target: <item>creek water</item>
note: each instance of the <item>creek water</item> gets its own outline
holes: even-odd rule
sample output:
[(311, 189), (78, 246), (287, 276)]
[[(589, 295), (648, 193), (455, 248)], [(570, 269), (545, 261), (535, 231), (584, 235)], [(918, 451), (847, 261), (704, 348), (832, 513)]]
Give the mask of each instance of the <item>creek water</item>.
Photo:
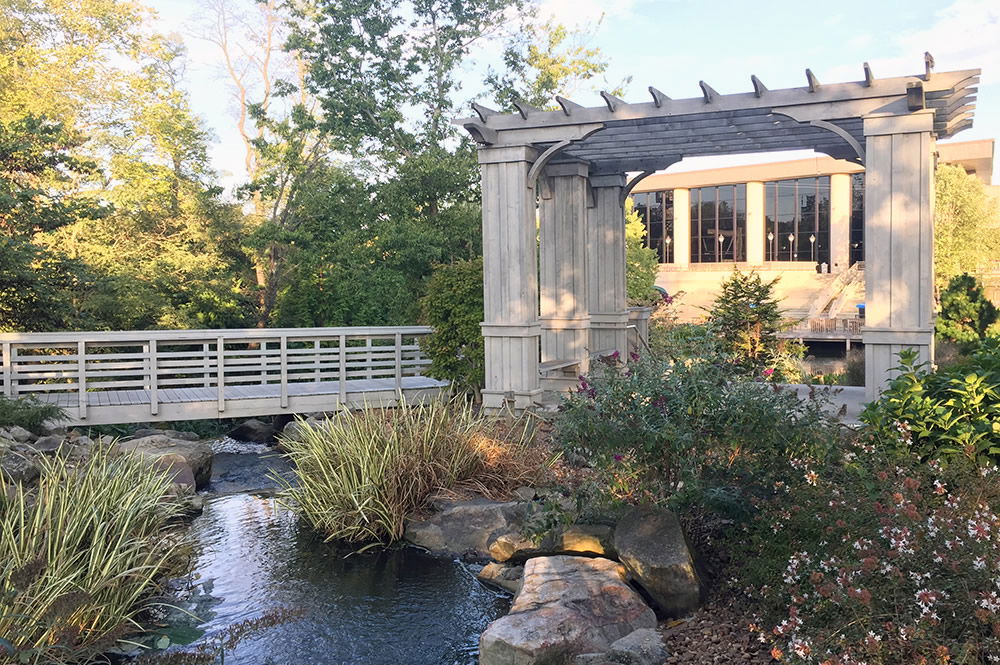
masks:
[(478, 637), (490, 622), (508, 611), (510, 599), (479, 584), (467, 563), (434, 558), (412, 548), (373, 549), (360, 553), (324, 542), (292, 513), (278, 507), (268, 490), (274, 488), (268, 472), (287, 474), (290, 470), (281, 457), (249, 447), (244, 451), (230, 445), (217, 454), (213, 477), (203, 514), (192, 522), (190, 534), (196, 544), (192, 587), (181, 606), (199, 619), (176, 618), (205, 633), (203, 640), (219, 636), (231, 625), (283, 608), (298, 613), (296, 617), (256, 633), (225, 654), (225, 665), (468, 665), (476, 662)]

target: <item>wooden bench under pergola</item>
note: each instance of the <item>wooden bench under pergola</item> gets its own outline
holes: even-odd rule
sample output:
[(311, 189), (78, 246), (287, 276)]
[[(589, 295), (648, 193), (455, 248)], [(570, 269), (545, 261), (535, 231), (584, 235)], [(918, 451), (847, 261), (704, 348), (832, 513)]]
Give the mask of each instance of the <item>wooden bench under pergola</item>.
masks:
[[(933, 357), (933, 217), (935, 142), (971, 126), (980, 70), (933, 72), (933, 60), (926, 54), (924, 74), (878, 79), (865, 63), (861, 81), (824, 85), (807, 69), (805, 87), (770, 91), (756, 76), (751, 76), (753, 92), (722, 95), (702, 80), (700, 98), (674, 99), (650, 86), (651, 101), (633, 104), (602, 91), (603, 105), (588, 108), (556, 96), (560, 110), (541, 110), (517, 103), (517, 113), (500, 113), (475, 104), (476, 117), (458, 121), (478, 142), (482, 176), (486, 375), (484, 405), (489, 408), (531, 409), (544, 387), (560, 388), (560, 378), (585, 372), (595, 352), (626, 351), (628, 319), (625, 290), (624, 201), (637, 181), (686, 157), (808, 149), (865, 165), (866, 321), (864, 331), (867, 397), (872, 399), (889, 378), (898, 351), (913, 347), (926, 362)], [(679, 236), (675, 252), (689, 252), (688, 240)]]

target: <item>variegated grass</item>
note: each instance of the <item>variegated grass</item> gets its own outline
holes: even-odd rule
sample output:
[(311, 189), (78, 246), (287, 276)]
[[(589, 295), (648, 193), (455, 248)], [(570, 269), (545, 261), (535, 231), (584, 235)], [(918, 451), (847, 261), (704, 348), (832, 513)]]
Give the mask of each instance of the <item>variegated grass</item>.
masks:
[(137, 620), (163, 576), (177, 571), (188, 551), (172, 524), (178, 513), (169, 477), (132, 456), (116, 454), (106, 447), (96, 447), (89, 459), (69, 463), (61, 456), (40, 458), (41, 472), (37, 487), (13, 486), (0, 494), (0, 662), (49, 663), (77, 662), (97, 655), (140, 627)]
[(371, 409), (354, 412), (345, 411), (315, 426), (303, 421), (295, 437), (283, 443), (296, 467), (295, 482), (284, 481), (279, 501), (299, 513), (329, 540), (391, 542), (402, 538), (406, 518), (423, 509), (432, 495), (451, 492), (473, 492), (487, 496), (501, 496), (510, 489), (536, 481), (551, 461), (550, 453), (535, 444), (535, 428), (532, 421), (495, 418), (481, 414), (471, 405), (458, 400), (448, 403), (436, 400), (392, 409)]

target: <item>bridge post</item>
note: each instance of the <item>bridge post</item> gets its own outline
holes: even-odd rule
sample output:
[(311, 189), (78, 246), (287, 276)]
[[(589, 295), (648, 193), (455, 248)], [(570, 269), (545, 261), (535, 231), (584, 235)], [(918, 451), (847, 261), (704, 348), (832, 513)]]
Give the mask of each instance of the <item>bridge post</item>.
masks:
[(224, 389), (225, 383), (224, 354), (224, 337), (217, 337), (217, 380), (218, 410), (220, 413), (225, 411), (225, 393)]
[(157, 340), (154, 338), (149, 340), (149, 357), (150, 405), (151, 415), (158, 415), (158, 370), (156, 357), (157, 355)]
[(79, 417), (86, 420), (87, 414), (87, 397), (86, 374), (86, 342), (80, 339), (77, 344), (78, 388), (78, 399)]
[(4, 393), (6, 397), (13, 397), (14, 391), (12, 369), (12, 354), (14, 350), (10, 342), (4, 342), (2, 348), (3, 357), (2, 360), (2, 370), (4, 382)]

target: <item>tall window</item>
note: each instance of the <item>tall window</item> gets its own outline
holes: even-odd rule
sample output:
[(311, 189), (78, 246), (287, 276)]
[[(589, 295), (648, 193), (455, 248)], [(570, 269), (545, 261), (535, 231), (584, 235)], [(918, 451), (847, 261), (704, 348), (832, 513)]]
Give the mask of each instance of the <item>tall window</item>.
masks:
[(737, 262), (746, 260), (746, 184), (706, 187), (690, 190), (691, 202), (691, 262)]
[(852, 174), (850, 233), (850, 265), (864, 260), (864, 173)]
[(798, 261), (830, 264), (830, 180), (828, 176), (769, 182), (765, 185), (765, 249), (767, 261)]
[(646, 229), (646, 246), (656, 250), (660, 263), (673, 263), (673, 191), (668, 191), (636, 193), (632, 195), (636, 210)]

